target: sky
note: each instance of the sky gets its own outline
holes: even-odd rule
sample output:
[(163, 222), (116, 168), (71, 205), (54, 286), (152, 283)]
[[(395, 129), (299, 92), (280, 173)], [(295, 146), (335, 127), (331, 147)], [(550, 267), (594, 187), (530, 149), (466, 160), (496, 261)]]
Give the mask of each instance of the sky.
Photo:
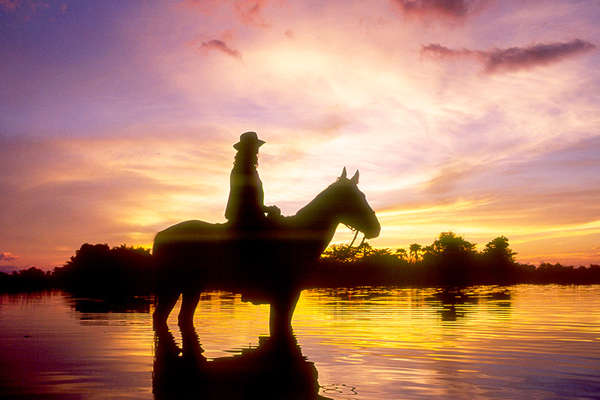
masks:
[[(350, 173), (360, 170), (360, 187), (382, 223), (381, 236), (369, 242), (375, 247), (407, 247), (412, 243), (431, 244), (441, 232), (452, 231), (481, 247), (497, 236), (507, 235), (518, 261), (537, 264), (543, 261), (577, 265), (600, 263), (600, 29), (600, 2), (585, 0), (427, 0), (319, 1), (259, 0), (105, 1), (0, 0), (0, 269), (60, 266), (85, 242), (151, 246), (155, 232), (189, 218), (223, 223), (235, 143), (243, 132), (253, 130), (266, 142), (259, 155), (259, 172), (265, 189), (265, 205), (275, 204), (290, 216), (338, 177), (344, 165)], [(341, 226), (333, 241), (349, 242), (352, 234)]]

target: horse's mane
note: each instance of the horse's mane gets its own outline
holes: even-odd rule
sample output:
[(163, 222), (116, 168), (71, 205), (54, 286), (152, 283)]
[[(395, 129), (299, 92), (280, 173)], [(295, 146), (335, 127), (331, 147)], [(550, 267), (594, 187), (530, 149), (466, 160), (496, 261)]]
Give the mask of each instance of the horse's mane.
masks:
[(309, 214), (311, 214), (315, 206), (322, 203), (327, 200), (326, 197), (330, 195), (331, 189), (335, 186), (346, 182), (350, 183), (349, 179), (339, 177), (335, 182), (331, 184), (323, 190), (318, 194), (307, 204), (299, 210), (298, 210), (296, 214), (291, 217), (301, 218), (305, 217)]

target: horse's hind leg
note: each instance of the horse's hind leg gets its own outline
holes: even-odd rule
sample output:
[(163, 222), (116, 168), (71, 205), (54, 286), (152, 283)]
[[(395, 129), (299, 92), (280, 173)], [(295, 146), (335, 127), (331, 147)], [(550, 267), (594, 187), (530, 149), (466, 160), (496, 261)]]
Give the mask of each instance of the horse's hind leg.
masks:
[(157, 302), (156, 307), (153, 314), (153, 323), (155, 327), (157, 327), (166, 323), (168, 316), (177, 302), (179, 296), (179, 292), (169, 292), (165, 293), (157, 294)]
[(182, 303), (178, 319), (179, 326), (186, 326), (193, 325), (193, 316), (198, 303), (200, 299), (200, 290), (187, 290), (183, 292), (182, 299)]

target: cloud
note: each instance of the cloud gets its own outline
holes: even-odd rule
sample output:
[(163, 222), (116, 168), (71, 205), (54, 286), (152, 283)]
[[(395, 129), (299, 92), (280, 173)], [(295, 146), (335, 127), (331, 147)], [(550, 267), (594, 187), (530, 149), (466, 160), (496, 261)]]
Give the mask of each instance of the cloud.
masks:
[(442, 59), (469, 57), (476, 59), (484, 65), (484, 69), (486, 73), (493, 73), (525, 69), (529, 69), (537, 66), (546, 65), (560, 61), (566, 58), (592, 50), (596, 48), (595, 44), (579, 39), (575, 39), (568, 42), (561, 42), (541, 44), (537, 44), (525, 47), (513, 47), (505, 49), (495, 49), (486, 51), (482, 51), (465, 49), (453, 49), (437, 44), (431, 44), (422, 46), (421, 53), (427, 56)]
[[(268, 0), (235, 0), (232, 2), (226, 2), (218, 0), (183, 0), (183, 5), (197, 10), (204, 14), (216, 14), (220, 11), (224, 11), (229, 15), (233, 14), (237, 20), (246, 25), (251, 25), (261, 27), (269, 27), (263, 16), (263, 12)], [(0, 0), (1, 1), (11, 1), (9, 0)]]
[(439, 44), (429, 44), (427, 45), (423, 45), (421, 51), (422, 54), (432, 57), (441, 58), (452, 58), (456, 57), (465, 56), (477, 55), (479, 52), (463, 49), (457, 50), (446, 47)]
[[(171, 135), (167, 142), (161, 133), (148, 132), (143, 140), (126, 136), (80, 139), (0, 137), (0, 170), (12, 172), (0, 176), (3, 194), (0, 198), (0, 250), (9, 250), (21, 256), (9, 264), (46, 266), (63, 263), (82, 242), (97, 243), (146, 245), (152, 242), (153, 234), (171, 224), (191, 217), (219, 222), (227, 195), (228, 174), (233, 150), (225, 152), (217, 134), (205, 128), (202, 135), (185, 135), (181, 133)], [(227, 149), (231, 148), (231, 141), (227, 141)]]
[(312, 139), (322, 140), (322, 138), (330, 138), (344, 134), (340, 131), (351, 122), (348, 117), (339, 113), (324, 113), (326, 114), (313, 116), (305, 121), (299, 121), (300, 129), (304, 128), (311, 131), (311, 138), (305, 138), (309, 141)]
[(471, 176), (474, 172), (472, 167), (458, 163), (450, 163), (441, 167), (437, 175), (431, 178), (425, 185), (425, 192), (429, 195), (434, 195), (444, 196), (455, 190), (461, 181), (465, 180)]
[(511, 70), (524, 69), (540, 65), (544, 65), (562, 60), (567, 57), (592, 50), (596, 47), (594, 44), (578, 39), (567, 42), (563, 42), (547, 44), (538, 44), (524, 48), (514, 47), (507, 49), (497, 49), (488, 53), (488, 59), (485, 65), (486, 71), (491, 73), (500, 70)]
[(225, 42), (221, 40), (214, 39), (204, 42), (202, 42), (201, 47), (206, 49), (219, 51), (239, 60), (243, 59), (242, 58), (241, 53), (237, 50), (230, 48)]
[(9, 252), (0, 252), (0, 261), (12, 261), (17, 259), (19, 257)]
[(483, 7), (487, 1), (459, 0), (392, 0), (403, 13), (410, 16), (425, 17), (439, 17), (453, 19), (460, 19), (464, 18)]
[(268, 25), (265, 21), (262, 15), (262, 11), (264, 7), (267, 2), (266, 0), (237, 0), (234, 4), (237, 13), (241, 21), (249, 25), (254, 25), (263, 27), (267, 27)]

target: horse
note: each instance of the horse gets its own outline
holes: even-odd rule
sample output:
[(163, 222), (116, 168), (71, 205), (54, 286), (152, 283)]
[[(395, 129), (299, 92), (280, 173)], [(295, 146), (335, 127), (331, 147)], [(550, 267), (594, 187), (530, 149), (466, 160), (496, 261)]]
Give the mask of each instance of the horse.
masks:
[(306, 267), (315, 263), (332, 239), (337, 227), (341, 223), (363, 234), (367, 239), (377, 237), (380, 232), (380, 225), (375, 213), (358, 187), (359, 171), (348, 179), (345, 167), (340, 177), (294, 215), (280, 218), (271, 228), (258, 230), (237, 230), (228, 224), (213, 224), (196, 220), (186, 221), (172, 226), (156, 234), (153, 247), (153, 254), (157, 267), (157, 300), (153, 318), (155, 326), (164, 325), (178, 298), (182, 294), (182, 303), (178, 319), (179, 325), (193, 324), (193, 315), (203, 290), (226, 290), (242, 294), (242, 300), (261, 304), (270, 303), (269, 327), (272, 335), (275, 331), (291, 329), (291, 318), (301, 291), (302, 278), (306, 273)]

